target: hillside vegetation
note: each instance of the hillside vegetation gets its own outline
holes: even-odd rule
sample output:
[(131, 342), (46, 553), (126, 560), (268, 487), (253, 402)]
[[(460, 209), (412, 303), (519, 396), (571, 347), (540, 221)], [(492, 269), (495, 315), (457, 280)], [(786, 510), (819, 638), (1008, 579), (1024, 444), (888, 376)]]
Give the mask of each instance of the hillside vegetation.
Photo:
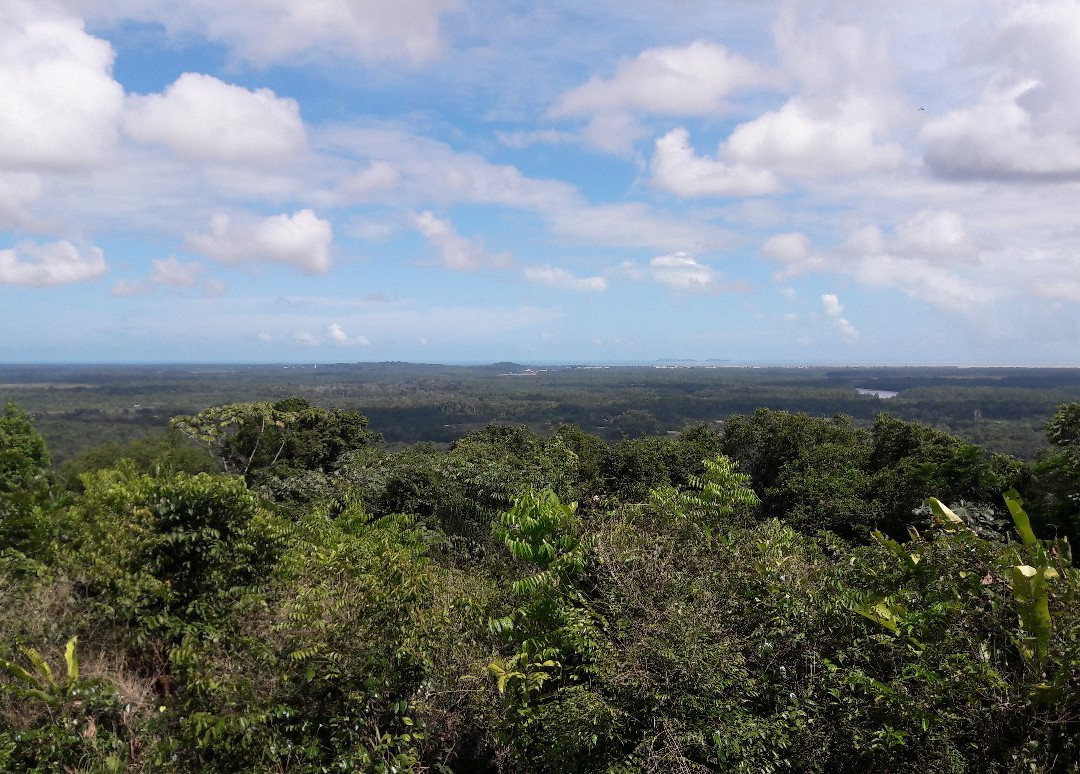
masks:
[(609, 441), (569, 424), (540, 435), (526, 425), (490, 424), (446, 445), (388, 445), (359, 412), (284, 398), (222, 405), (175, 418), (154, 437), (96, 447), (55, 468), (33, 419), (12, 403), (0, 414), (0, 770), (15, 772), (703, 772), (708, 771), (1075, 772), (1080, 758), (1080, 578), (1069, 551), (1080, 536), (1080, 403), (1063, 403), (1045, 425), (1047, 450), (1033, 463), (987, 452), (931, 427), (884, 413), (862, 422), (765, 408), (667, 435)]

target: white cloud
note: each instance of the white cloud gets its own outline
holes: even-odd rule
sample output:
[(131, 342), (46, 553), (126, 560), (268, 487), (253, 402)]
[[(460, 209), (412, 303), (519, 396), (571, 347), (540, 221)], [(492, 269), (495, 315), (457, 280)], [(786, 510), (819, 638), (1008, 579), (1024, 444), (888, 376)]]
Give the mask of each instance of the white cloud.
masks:
[(1022, 178), (1060, 180), (1080, 178), (1080, 119), (1074, 127), (1055, 128), (1046, 124), (1040, 116), (1023, 104), (1026, 96), (1044, 87), (1039, 81), (1031, 80), (1006, 88), (991, 88), (977, 104), (952, 111), (926, 125), (920, 135), (926, 150), (926, 159), (931, 168), (944, 175), (957, 177)]
[(832, 319), (833, 324), (844, 340), (849, 342), (853, 342), (858, 339), (860, 335), (858, 331), (847, 319), (842, 316), (843, 311), (843, 307), (838, 298), (835, 294), (821, 294), (821, 300), (825, 314)]
[(97, 164), (108, 158), (116, 139), (116, 128), (123, 104), (123, 89), (111, 76), (113, 53), (110, 44), (87, 34), (79, 20), (57, 14), (47, 5), (11, 0), (0, 9), (0, 90), (4, 103), (0, 115), (0, 167), (19, 169), (76, 168)]
[(767, 240), (762, 247), (762, 252), (775, 260), (792, 263), (804, 260), (809, 255), (809, 239), (805, 234), (797, 232), (791, 232), (776, 235)]
[(1080, 304), (1080, 282), (1073, 280), (1059, 280), (1054, 282), (1041, 282), (1036, 284), (1035, 289), (1038, 294), (1042, 297), (1064, 301), (1076, 304)]
[(263, 65), (278, 62), (293, 62), (297, 56), (317, 54), (370, 62), (390, 59), (418, 64), (429, 61), (440, 54), (443, 48), (440, 30), (441, 16), (460, 7), (460, 0), (366, 0), (359, 2), (340, 0), (307, 0), (298, 3), (287, 0), (189, 0), (179, 3), (169, 0), (67, 0), (80, 6), (96, 18), (115, 21), (131, 18), (163, 24), (170, 32), (181, 36), (194, 32), (230, 46), (234, 56)]
[[(182, 262), (173, 256), (164, 259), (151, 261), (152, 271), (143, 281), (119, 280), (113, 286), (112, 293), (116, 296), (127, 296), (146, 293), (153, 293), (161, 286), (182, 289), (194, 287), (205, 270), (199, 262)], [(224, 284), (214, 280), (208, 280), (206, 284), (211, 292), (204, 286), (204, 295), (220, 295), (224, 290)], [(212, 293), (220, 285), (220, 292)]]
[(0, 250), (0, 283), (25, 286), (48, 286), (88, 281), (101, 276), (107, 269), (102, 249), (94, 247), (80, 249), (67, 240), (53, 243), (42, 244), (24, 242), (11, 249)]
[(994, 291), (980, 286), (975, 282), (920, 259), (908, 259), (884, 254), (865, 257), (858, 261), (853, 268), (855, 274), (860, 281), (871, 287), (890, 287), (899, 289), (909, 296), (949, 312), (960, 314), (976, 313), (982, 315), (997, 295)]
[(685, 252), (677, 252), (673, 254), (655, 257), (650, 263), (648, 273), (652, 280), (673, 290), (692, 292), (707, 292), (719, 289), (720, 278), (717, 272), (708, 265), (700, 263), (692, 256)]
[(151, 261), (153, 269), (147, 280), (156, 285), (163, 285), (180, 288), (187, 288), (193, 286), (204, 269), (198, 262), (182, 262), (173, 256), (164, 259)]
[(837, 295), (833, 294), (822, 294), (821, 300), (825, 313), (831, 317), (839, 317), (843, 311), (843, 307), (840, 302)]
[[(461, 201), (484, 204), (494, 204), (530, 210), (545, 211), (576, 202), (579, 197), (573, 185), (560, 181), (529, 178), (510, 165), (492, 163), (478, 154), (458, 152), (446, 144), (402, 129), (380, 127), (366, 128), (337, 126), (321, 130), (315, 140), (328, 151), (340, 156), (376, 160), (392, 166), (401, 179), (393, 190), (403, 199), (415, 202), (450, 204)], [(383, 183), (390, 178), (385, 169), (376, 177), (383, 177)]]
[(401, 182), (401, 175), (394, 166), (384, 161), (376, 160), (364, 169), (349, 176), (338, 185), (338, 192), (345, 201), (359, 201), (368, 199), (387, 192), (396, 187)]
[(29, 223), (32, 218), (27, 206), (38, 199), (41, 195), (42, 187), (40, 176), (36, 174), (27, 172), (15, 173), (6, 173), (0, 172), (0, 228), (18, 227)]
[(273, 335), (266, 331), (262, 331), (258, 333), (256, 338), (263, 343), (272, 343), (275, 339)]
[(525, 267), (524, 272), (525, 279), (530, 282), (562, 290), (589, 292), (604, 292), (607, 288), (607, 282), (605, 278), (600, 276), (588, 277), (578, 277), (564, 269), (545, 264), (544, 265)]
[(894, 249), (901, 254), (928, 257), (952, 257), (969, 255), (973, 250), (962, 216), (955, 212), (947, 210), (933, 210), (925, 209), (897, 226), (894, 244)]
[(332, 340), (336, 343), (341, 344), (347, 344), (349, 340), (348, 336), (340, 325), (334, 322), (327, 327), (327, 331)]
[(836, 327), (842, 338), (849, 342), (853, 342), (861, 336), (859, 332), (846, 318), (840, 317), (835, 320)]
[(721, 157), (736, 163), (785, 175), (803, 176), (840, 175), (897, 167), (907, 156), (899, 144), (878, 142), (884, 126), (878, 107), (872, 100), (848, 96), (836, 107), (817, 105), (798, 99), (791, 100), (778, 110), (768, 112), (751, 121), (739, 125), (721, 146)]
[(152, 287), (143, 282), (122, 279), (115, 282), (112, 288), (112, 295), (118, 297), (126, 297), (146, 293), (151, 291)]
[(308, 332), (299, 332), (292, 335), (292, 341), (297, 344), (312, 347), (319, 346), (322, 340)]
[(750, 168), (740, 163), (730, 164), (725, 162), (696, 156), (689, 144), (689, 132), (682, 127), (671, 131), (656, 141), (651, 167), (653, 185), (684, 197), (701, 196), (753, 196), (776, 192), (780, 189), (780, 182), (770, 170)]
[(694, 116), (715, 115), (726, 111), (725, 99), (734, 92), (769, 83), (770, 77), (761, 67), (716, 43), (700, 40), (683, 47), (665, 47), (646, 49), (635, 58), (621, 61), (611, 79), (595, 77), (562, 95), (549, 112), (552, 117), (589, 116), (593, 122), (586, 132), (587, 139), (602, 149), (616, 151), (624, 149), (642, 133), (633, 117), (635, 113), (659, 115)]
[(556, 116), (587, 115), (628, 110), (665, 115), (711, 115), (723, 109), (725, 98), (734, 92), (767, 83), (770, 79), (763, 69), (744, 57), (729, 51), (723, 46), (709, 41), (698, 40), (685, 47), (664, 47), (647, 49), (633, 59), (621, 61), (612, 79), (594, 78), (564, 94), (550, 112)]
[(761, 247), (761, 252), (766, 256), (785, 265), (783, 269), (774, 272), (773, 279), (779, 282), (810, 272), (828, 268), (829, 262), (825, 257), (811, 253), (809, 239), (805, 234), (798, 232), (790, 232), (776, 235), (767, 240)]
[(224, 82), (212, 76), (190, 72), (183, 74), (162, 93), (130, 97), (123, 123), (126, 133), (141, 143), (166, 145), (184, 159), (199, 161), (251, 161), (282, 157), (297, 152), (305, 143), (305, 133), (297, 102), (292, 99), (280, 98), (268, 89), (250, 90)]
[(332, 228), (329, 221), (318, 218), (309, 208), (291, 214), (282, 214), (259, 220), (235, 220), (224, 214), (216, 214), (211, 221), (211, 232), (207, 234), (189, 236), (186, 243), (189, 248), (223, 263), (232, 264), (255, 262), (271, 262), (292, 265), (309, 274), (325, 274), (331, 267)]
[(553, 210), (548, 216), (554, 231), (563, 236), (606, 246), (650, 248), (663, 251), (692, 250), (710, 250), (729, 246), (731, 239), (726, 230), (688, 215), (669, 215), (656, 212), (637, 201), (612, 204), (571, 206)]
[(473, 271), (483, 268), (505, 268), (513, 263), (513, 256), (508, 253), (488, 253), (481, 242), (460, 236), (449, 221), (440, 220), (431, 211), (425, 211), (413, 217), (414, 225), (427, 240), (440, 251), (440, 260), (446, 268), (459, 271)]
[(1007, 5), (1006, 12), (991, 19), (972, 46), (972, 58), (983, 67), (980, 73), (985, 85), (982, 94), (972, 103), (950, 111), (927, 124), (921, 134), (929, 166), (945, 176), (1002, 179), (1016, 178), (1048, 181), (1080, 179), (1080, 96), (1075, 87), (1076, 74), (1080, 69), (1080, 6), (1072, 0), (1048, 0)]
[(362, 335), (358, 335), (351, 337), (346, 333), (340, 324), (332, 323), (327, 326), (327, 333), (332, 341), (338, 345), (356, 345), (367, 346), (371, 343), (367, 338)]

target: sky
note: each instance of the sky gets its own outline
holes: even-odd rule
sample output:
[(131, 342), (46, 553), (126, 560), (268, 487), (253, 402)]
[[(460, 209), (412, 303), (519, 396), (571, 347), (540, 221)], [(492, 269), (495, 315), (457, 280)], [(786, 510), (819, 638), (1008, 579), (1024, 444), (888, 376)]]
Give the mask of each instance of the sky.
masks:
[(855, 0), (303, 0), (2, 0), (0, 24), (0, 362), (644, 362), (665, 359), (808, 363), (1080, 364), (1080, 0), (908, 0), (890, 3)]

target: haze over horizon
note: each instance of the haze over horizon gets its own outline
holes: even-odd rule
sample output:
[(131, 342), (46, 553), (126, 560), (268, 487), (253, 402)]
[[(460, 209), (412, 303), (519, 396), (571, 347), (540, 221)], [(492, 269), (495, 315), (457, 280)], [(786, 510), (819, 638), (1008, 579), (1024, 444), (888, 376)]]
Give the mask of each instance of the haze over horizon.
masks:
[(1080, 1), (919, 0), (887, 6), (844, 0), (571, 2), (497, 3), (487, 0), (306, 1), (8, 0), (0, 10), (0, 267), (0, 362), (115, 362), (252, 363), (416, 362), (639, 363), (681, 358), (739, 363), (1080, 365)]

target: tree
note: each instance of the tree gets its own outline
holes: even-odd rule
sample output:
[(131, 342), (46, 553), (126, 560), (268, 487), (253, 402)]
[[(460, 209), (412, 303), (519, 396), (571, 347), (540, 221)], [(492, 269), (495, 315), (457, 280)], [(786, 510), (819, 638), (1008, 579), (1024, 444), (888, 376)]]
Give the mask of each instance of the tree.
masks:
[(1046, 425), (1046, 437), (1052, 448), (1040, 456), (1035, 466), (1036, 489), (1039, 494), (1038, 510), (1039, 520), (1044, 528), (1057, 530), (1065, 536), (1075, 545), (1080, 543), (1080, 402), (1061, 405)]
[(377, 443), (382, 437), (367, 429), (367, 419), (360, 412), (337, 409), (328, 410), (319, 408), (302, 398), (295, 397), (272, 403), (268, 402), (238, 403), (209, 408), (195, 416), (177, 416), (169, 423), (203, 445), (221, 464), (226, 473), (242, 473), (250, 482), (302, 471), (330, 471), (344, 453)]
[(0, 550), (13, 549), (26, 553), (42, 548), (47, 539), (48, 523), (41, 510), (49, 495), (48, 469), (50, 460), (44, 439), (36, 430), (27, 414), (13, 403), (7, 403), (0, 417)]

